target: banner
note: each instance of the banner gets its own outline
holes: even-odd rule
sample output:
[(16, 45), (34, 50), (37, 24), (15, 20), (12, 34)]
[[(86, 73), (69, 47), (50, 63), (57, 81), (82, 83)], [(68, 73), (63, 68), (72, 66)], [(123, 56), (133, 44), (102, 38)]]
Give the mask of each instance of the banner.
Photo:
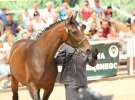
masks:
[(93, 47), (98, 49), (99, 50), (97, 64), (95, 67), (92, 67), (88, 65), (87, 65), (86, 69), (87, 67), (87, 76), (88, 80), (94, 80), (99, 79), (103, 77), (106, 77), (113, 76), (117, 75), (117, 71), (119, 59), (119, 51), (118, 42), (113, 42), (111, 43), (107, 42), (109, 43), (105, 42), (107, 43), (100, 43), (93, 45)]
[[(119, 58), (119, 44), (117, 40), (114, 41), (110, 40), (107, 40), (103, 41), (89, 41), (92, 46), (93, 44), (93, 48), (97, 48), (99, 51), (98, 56), (97, 65), (94, 67), (87, 65), (86, 67), (86, 71), (88, 82), (89, 80), (93, 80), (102, 79), (104, 77), (108, 77), (117, 75), (118, 68)], [(59, 79), (60, 75), (62, 67), (63, 66), (59, 66), (58, 69), (58, 73), (59, 71), (57, 78), (57, 82)]]

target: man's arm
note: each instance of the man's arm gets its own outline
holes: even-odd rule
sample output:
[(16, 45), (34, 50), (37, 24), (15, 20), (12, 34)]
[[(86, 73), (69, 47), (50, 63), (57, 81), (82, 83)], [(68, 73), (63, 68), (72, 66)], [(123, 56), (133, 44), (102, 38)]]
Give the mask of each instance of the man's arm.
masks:
[(57, 65), (63, 65), (66, 58), (66, 50), (64, 49), (59, 49), (55, 57), (55, 62), (56, 60)]

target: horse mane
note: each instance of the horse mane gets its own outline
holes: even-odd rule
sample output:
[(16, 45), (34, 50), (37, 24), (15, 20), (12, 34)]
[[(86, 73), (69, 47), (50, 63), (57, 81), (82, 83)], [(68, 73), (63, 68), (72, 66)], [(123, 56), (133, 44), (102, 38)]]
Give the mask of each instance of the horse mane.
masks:
[[(38, 33), (37, 38), (38, 39), (45, 34), (46, 35), (45, 33), (56, 25), (66, 20), (60, 20), (58, 21), (57, 21), (54, 23), (45, 28), (40, 32)], [(44, 33), (44, 34), (43, 35), (43, 33)]]

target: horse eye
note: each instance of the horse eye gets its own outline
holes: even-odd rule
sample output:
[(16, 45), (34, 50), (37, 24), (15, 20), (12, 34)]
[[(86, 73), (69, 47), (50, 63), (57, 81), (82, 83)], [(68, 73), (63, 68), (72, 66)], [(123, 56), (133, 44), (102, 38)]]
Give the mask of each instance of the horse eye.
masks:
[(77, 34), (77, 32), (72, 32), (73, 34)]

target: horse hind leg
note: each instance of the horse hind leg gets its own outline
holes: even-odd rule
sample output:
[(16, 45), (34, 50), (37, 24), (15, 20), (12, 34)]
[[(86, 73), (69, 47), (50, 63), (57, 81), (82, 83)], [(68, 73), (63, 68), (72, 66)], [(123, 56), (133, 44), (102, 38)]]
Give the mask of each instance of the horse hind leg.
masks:
[(41, 100), (40, 97), (40, 89), (37, 89), (33, 82), (31, 82), (28, 87), (29, 91), (30, 94), (33, 100)]
[(18, 100), (18, 81), (13, 77), (15, 76), (11, 75), (11, 85), (13, 96), (12, 95), (12, 100)]

